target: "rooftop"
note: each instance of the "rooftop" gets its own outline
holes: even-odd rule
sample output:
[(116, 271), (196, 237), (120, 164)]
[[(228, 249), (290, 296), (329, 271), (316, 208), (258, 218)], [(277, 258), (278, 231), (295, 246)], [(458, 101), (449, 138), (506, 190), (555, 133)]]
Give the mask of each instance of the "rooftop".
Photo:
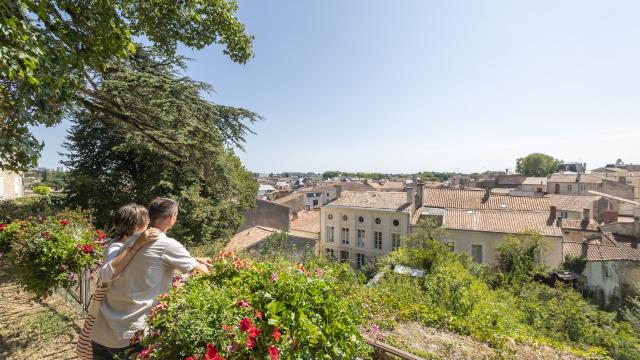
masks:
[(280, 204), (288, 206), (297, 211), (302, 210), (305, 206), (305, 202), (304, 193), (300, 192), (293, 192), (281, 198), (275, 199), (274, 202)]
[(563, 219), (562, 222), (562, 226), (561, 226), (563, 230), (576, 230), (596, 232), (599, 231), (599, 224), (593, 220), (585, 221), (578, 219)]
[(297, 217), (290, 222), (290, 226), (291, 230), (295, 230), (308, 232), (319, 233), (320, 231), (320, 210), (302, 210), (297, 213)]
[(579, 242), (563, 242), (563, 256), (569, 256), (584, 257), (590, 261), (640, 261), (640, 248), (639, 250), (640, 239), (608, 233), (602, 235), (600, 241), (585, 241), (585, 243)]
[(378, 191), (367, 191), (363, 192), (359, 191), (343, 191), (340, 197), (326, 205), (326, 207), (342, 206), (347, 207), (365, 208), (389, 210), (402, 211), (409, 210), (410, 203), (407, 202), (407, 194), (404, 192)]
[(587, 183), (598, 184), (602, 183), (604, 176), (602, 173), (596, 174), (553, 174), (548, 180), (549, 183)]
[(594, 203), (602, 198), (600, 196), (584, 195), (568, 195), (552, 194), (548, 194), (544, 196), (550, 199), (551, 206), (555, 206), (559, 210), (582, 212), (583, 209), (591, 209), (594, 207)]
[(251, 228), (244, 230), (234, 235), (230, 240), (225, 247), (224, 251), (231, 251), (240, 252), (248, 249), (254, 246), (260, 242), (273, 233), (277, 231), (276, 229), (260, 226), (256, 226)]
[(444, 189), (426, 188), (423, 197), (423, 205), (427, 207), (463, 209), (488, 210), (510, 210), (533, 211), (549, 211), (550, 205), (550, 199), (543, 197), (515, 196), (487, 193), (483, 190), (451, 189)]
[(500, 233), (514, 234), (529, 230), (536, 231), (546, 236), (562, 237), (562, 230), (550, 219), (548, 211), (526, 211), (482, 210), (478, 211), (459, 209), (447, 209), (443, 220), (443, 227), (448, 229)]

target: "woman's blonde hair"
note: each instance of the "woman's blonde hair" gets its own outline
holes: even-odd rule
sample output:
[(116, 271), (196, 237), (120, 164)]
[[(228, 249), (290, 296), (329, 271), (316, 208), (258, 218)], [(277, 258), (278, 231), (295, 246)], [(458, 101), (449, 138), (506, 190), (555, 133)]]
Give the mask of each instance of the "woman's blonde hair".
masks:
[(119, 208), (114, 217), (114, 230), (116, 239), (125, 236), (130, 236), (134, 234), (137, 229), (147, 226), (149, 222), (149, 214), (147, 209), (143, 206), (135, 204), (129, 204)]

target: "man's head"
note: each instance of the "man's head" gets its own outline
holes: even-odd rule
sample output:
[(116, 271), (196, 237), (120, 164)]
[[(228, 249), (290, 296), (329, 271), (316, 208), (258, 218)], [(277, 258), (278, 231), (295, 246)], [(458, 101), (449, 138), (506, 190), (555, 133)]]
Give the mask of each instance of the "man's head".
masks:
[(169, 230), (176, 222), (178, 211), (178, 205), (176, 201), (166, 198), (159, 197), (152, 201), (149, 205), (148, 209), (151, 222), (151, 226), (159, 229), (165, 232)]

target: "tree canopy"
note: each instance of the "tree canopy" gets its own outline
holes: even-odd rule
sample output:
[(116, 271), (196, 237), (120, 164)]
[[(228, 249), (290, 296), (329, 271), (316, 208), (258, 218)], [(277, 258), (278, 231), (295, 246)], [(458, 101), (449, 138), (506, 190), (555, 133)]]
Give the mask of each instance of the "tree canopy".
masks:
[(517, 161), (516, 172), (525, 176), (540, 177), (546, 177), (558, 171), (560, 161), (548, 155), (540, 153), (533, 153), (522, 158), (518, 158)]
[[(149, 49), (140, 49), (126, 61), (118, 61), (111, 64), (94, 96), (96, 100), (74, 110), (71, 114), (73, 124), (65, 146), (69, 153), (65, 165), (69, 167), (67, 191), (70, 205), (96, 209), (96, 220), (99, 226), (108, 226), (114, 209), (129, 202), (146, 204), (156, 196), (168, 196), (178, 201), (182, 210), (175, 232), (178, 238), (188, 243), (197, 243), (229, 236), (242, 222), (241, 211), (253, 205), (258, 186), (251, 173), (244, 168), (232, 148), (241, 146), (248, 129), (244, 122), (256, 121), (258, 115), (247, 110), (215, 104), (203, 99), (200, 92), (209, 90), (209, 85), (178, 75), (184, 59), (161, 57)], [(107, 99), (109, 108), (118, 109), (114, 113), (105, 109), (101, 99)], [(122, 121), (122, 116), (132, 120)]]
[(133, 40), (144, 37), (152, 44), (159, 55), (172, 58), (179, 43), (198, 50), (216, 42), (224, 47), (224, 53), (237, 63), (244, 63), (253, 56), (252, 38), (235, 16), (237, 5), (235, 0), (204, 0), (162, 1), (113, 0), (82, 2), (71, 0), (7, 0), (0, 3), (0, 112), (3, 118), (0, 128), (0, 169), (23, 170), (36, 164), (43, 144), (39, 143), (29, 131), (27, 126), (54, 126), (75, 105), (93, 106), (92, 110), (112, 114), (113, 121), (119, 122), (155, 141), (149, 131), (153, 125), (137, 123), (129, 112), (121, 110), (110, 98), (96, 97), (102, 81), (113, 72), (113, 64), (129, 58), (141, 49)]

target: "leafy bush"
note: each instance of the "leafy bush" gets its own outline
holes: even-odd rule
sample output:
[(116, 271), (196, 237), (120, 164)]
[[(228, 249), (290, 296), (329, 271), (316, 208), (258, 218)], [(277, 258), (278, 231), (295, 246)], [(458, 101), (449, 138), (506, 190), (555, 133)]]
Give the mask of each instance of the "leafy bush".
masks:
[(46, 196), (50, 194), (52, 190), (49, 186), (44, 185), (40, 185), (33, 188), (33, 192), (38, 195), (42, 196)]
[(521, 284), (532, 279), (535, 274), (544, 272), (545, 268), (543, 261), (544, 252), (548, 249), (549, 245), (545, 238), (538, 232), (528, 231), (523, 233), (512, 235), (506, 235), (505, 241), (496, 246), (496, 251), (498, 255), (499, 267), (504, 280), (509, 284)]
[(587, 261), (587, 259), (583, 257), (567, 255), (564, 260), (563, 267), (567, 270), (580, 274), (582, 274), (582, 273), (586, 267)]
[(25, 196), (12, 200), (0, 201), (0, 222), (10, 223), (11, 222), (22, 219), (27, 219), (33, 217), (46, 217), (64, 209), (63, 204), (63, 196), (53, 194), (49, 196)]
[(10, 251), (12, 243), (15, 241), (17, 233), (20, 228), (20, 223), (12, 223), (8, 224), (0, 223), (0, 253), (4, 254)]
[(94, 229), (90, 221), (89, 214), (84, 211), (76, 211), (66, 210), (57, 214), (41, 219), (21, 220), (9, 225), (13, 232), (10, 253), (7, 258), (15, 273), (16, 280), (24, 289), (33, 293), (38, 297), (45, 297), (49, 295), (58, 287), (71, 285), (77, 282), (76, 275), (85, 269), (95, 267), (102, 256), (102, 248), (106, 235), (100, 231)]
[(367, 355), (367, 349), (358, 332), (359, 319), (353, 306), (337, 294), (335, 283), (326, 279), (322, 271), (309, 271), (301, 263), (296, 266), (282, 260), (274, 260), (268, 263), (251, 261), (225, 254), (216, 258), (212, 275), (192, 277), (185, 282), (176, 280), (170, 293), (163, 296), (147, 318), (148, 330), (142, 341), (146, 348), (139, 354), (140, 358), (160, 359), (213, 358), (215, 354), (230, 359), (263, 358), (270, 356), (274, 358), (339, 359)]

